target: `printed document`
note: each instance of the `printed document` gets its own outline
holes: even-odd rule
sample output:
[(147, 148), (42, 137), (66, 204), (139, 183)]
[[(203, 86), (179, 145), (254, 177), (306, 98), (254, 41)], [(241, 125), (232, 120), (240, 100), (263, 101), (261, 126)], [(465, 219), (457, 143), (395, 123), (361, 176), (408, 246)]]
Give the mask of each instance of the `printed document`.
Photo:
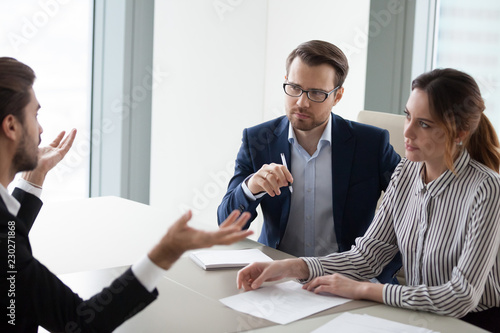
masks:
[(332, 307), (343, 304), (352, 300), (332, 295), (321, 295), (302, 289), (302, 284), (295, 281), (288, 281), (277, 284), (260, 288), (256, 290), (246, 292), (236, 295), (221, 299), (220, 301), (227, 306), (235, 310), (274, 322), (280, 324), (287, 324)]

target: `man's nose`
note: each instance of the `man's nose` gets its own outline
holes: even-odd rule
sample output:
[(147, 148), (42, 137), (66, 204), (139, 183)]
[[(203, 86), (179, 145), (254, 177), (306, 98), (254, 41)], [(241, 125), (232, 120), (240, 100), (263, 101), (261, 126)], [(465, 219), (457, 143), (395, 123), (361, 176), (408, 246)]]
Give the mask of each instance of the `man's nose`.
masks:
[(296, 104), (301, 107), (308, 107), (310, 102), (307, 96), (307, 93), (305, 92), (304, 91), (300, 97), (298, 97)]

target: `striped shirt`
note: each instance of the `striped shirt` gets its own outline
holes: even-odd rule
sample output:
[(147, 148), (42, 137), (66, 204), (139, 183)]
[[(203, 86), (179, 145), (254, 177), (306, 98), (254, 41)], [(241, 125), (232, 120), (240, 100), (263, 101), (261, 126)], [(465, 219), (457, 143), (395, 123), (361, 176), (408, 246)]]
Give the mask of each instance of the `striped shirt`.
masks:
[(460, 318), (470, 312), (476, 312), (500, 305), (500, 176), (485, 166), (472, 159), (466, 151), (455, 161), (455, 174), (448, 169), (437, 179), (427, 184), (423, 181), (423, 163), (403, 159), (395, 170), (382, 203), (371, 225), (364, 236), (358, 238), (350, 251), (317, 258), (303, 258), (309, 268), (310, 274), (309, 279), (328, 274), (339, 273), (357, 280), (364, 280), (377, 276), (399, 249), (408, 285), (383, 285), (383, 303), (393, 306), (431, 312)]

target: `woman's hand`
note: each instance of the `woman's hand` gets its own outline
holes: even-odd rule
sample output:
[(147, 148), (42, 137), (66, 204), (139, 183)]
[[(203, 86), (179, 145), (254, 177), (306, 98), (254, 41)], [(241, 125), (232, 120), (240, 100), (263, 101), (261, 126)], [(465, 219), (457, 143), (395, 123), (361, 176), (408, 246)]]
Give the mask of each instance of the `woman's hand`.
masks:
[(383, 284), (379, 284), (368, 282), (361, 282), (353, 280), (341, 274), (335, 273), (335, 274), (318, 277), (305, 284), (302, 288), (315, 293), (328, 293), (351, 299), (361, 299), (370, 300), (383, 303)]

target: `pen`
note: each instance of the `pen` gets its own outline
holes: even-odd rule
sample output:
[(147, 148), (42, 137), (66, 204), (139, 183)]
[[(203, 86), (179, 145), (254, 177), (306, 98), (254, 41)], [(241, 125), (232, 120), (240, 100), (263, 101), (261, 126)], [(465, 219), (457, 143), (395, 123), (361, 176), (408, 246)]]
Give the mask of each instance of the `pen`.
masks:
[[(281, 153), (282, 164), (288, 169), (288, 168), (285, 157), (284, 153)], [(291, 193), (293, 193), (293, 189), (291, 184), (292, 183), (288, 182), (288, 186)]]

